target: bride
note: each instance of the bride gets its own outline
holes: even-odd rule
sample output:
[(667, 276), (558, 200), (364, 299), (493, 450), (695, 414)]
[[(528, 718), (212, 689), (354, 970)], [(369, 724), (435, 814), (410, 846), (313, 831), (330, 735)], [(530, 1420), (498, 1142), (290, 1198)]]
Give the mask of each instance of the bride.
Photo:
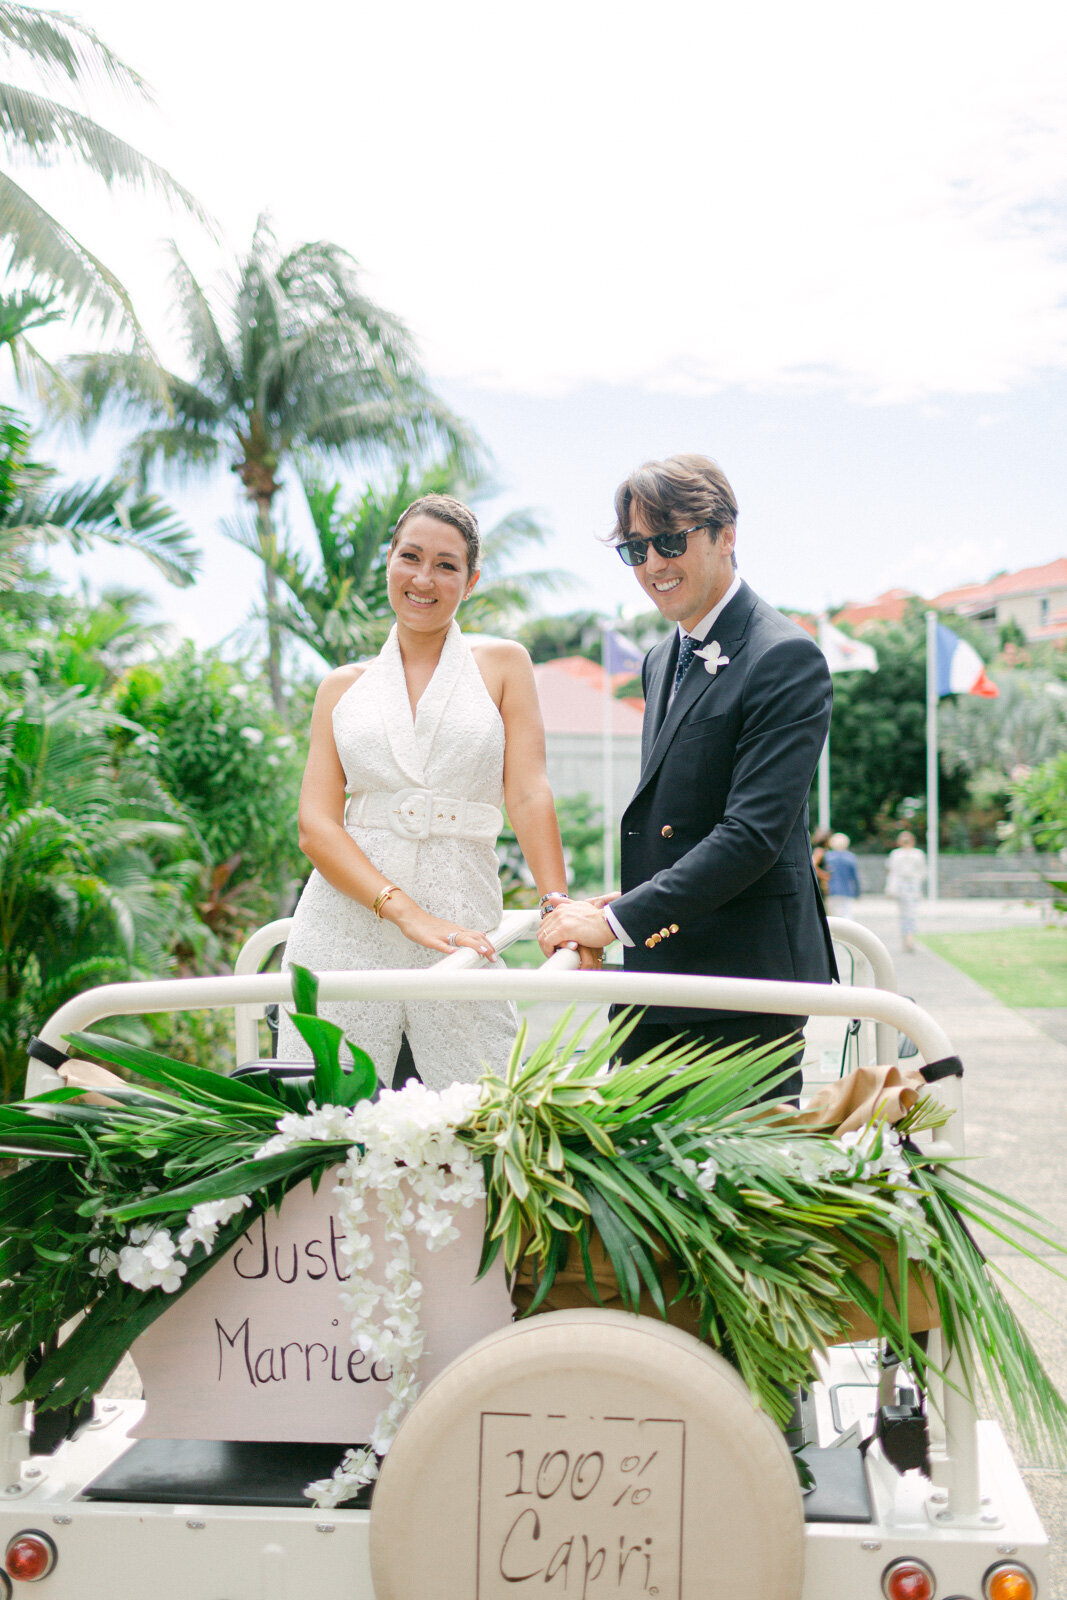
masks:
[[(296, 909), (283, 964), (298, 963), (314, 971), (426, 967), (460, 946), (496, 958), (487, 931), (497, 926), (503, 907), (494, 842), (502, 825), (502, 801), (545, 905), (567, 891), (562, 846), (546, 772), (544, 734), (529, 656), (516, 641), (466, 642), (454, 617), (479, 580), (479, 531), (474, 513), (449, 495), (427, 495), (407, 506), (396, 526), (387, 559), (388, 596), (396, 621), (379, 656), (368, 664), (342, 666), (326, 676), (316, 696), (299, 809), (300, 846), (315, 866)], [(477, 1078), (487, 1065), (499, 1071), (507, 1060), (516, 1031), (515, 1010), (508, 1002), (323, 1002), (319, 1009), (371, 1056), (386, 1087), (391, 1083), (403, 1033), (407, 1037), (419, 1076), (434, 1089)], [(278, 1052), (280, 1059), (305, 1060), (310, 1053), (283, 1010)]]

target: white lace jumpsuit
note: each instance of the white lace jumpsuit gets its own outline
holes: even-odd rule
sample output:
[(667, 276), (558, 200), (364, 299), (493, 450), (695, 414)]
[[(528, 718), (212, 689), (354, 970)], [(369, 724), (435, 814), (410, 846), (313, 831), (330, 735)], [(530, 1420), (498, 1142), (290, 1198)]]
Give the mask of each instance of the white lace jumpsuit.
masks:
[[(347, 783), (346, 831), (385, 878), (411, 895), (426, 911), (467, 928), (492, 933), (503, 910), (494, 842), (502, 823), (504, 726), (458, 625), (453, 621), (437, 667), (412, 716), (395, 626), (381, 653), (339, 700), (333, 711), (333, 733)], [(323, 1002), (319, 1009), (370, 1055), (384, 1084), (390, 1085), (403, 1033), (407, 1035), (419, 1075), (430, 1088), (476, 1079), (487, 1066), (500, 1071), (507, 1061), (518, 1028), (514, 1006), (503, 1002), (357, 1002)], [(443, 959), (441, 953), (409, 942), (398, 929), (334, 888), (315, 870), (299, 898), (282, 966), (295, 962), (314, 971), (422, 968)], [(279, 1060), (305, 1060), (311, 1055), (283, 1007), (278, 1047)]]

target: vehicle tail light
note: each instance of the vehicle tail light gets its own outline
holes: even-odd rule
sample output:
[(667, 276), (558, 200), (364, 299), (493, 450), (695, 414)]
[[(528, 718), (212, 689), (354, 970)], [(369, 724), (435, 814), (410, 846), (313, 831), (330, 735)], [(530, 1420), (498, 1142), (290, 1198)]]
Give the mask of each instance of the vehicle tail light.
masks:
[(6, 1571), (14, 1579), (24, 1582), (36, 1582), (46, 1577), (54, 1568), (57, 1558), (57, 1549), (51, 1538), (39, 1530), (27, 1529), (14, 1536), (7, 1544), (5, 1558)]
[(1031, 1572), (1022, 1564), (1013, 1562), (1002, 1562), (987, 1570), (983, 1582), (983, 1600), (1035, 1600), (1037, 1593), (1036, 1582)]
[(932, 1572), (923, 1562), (913, 1559), (903, 1559), (892, 1562), (885, 1570), (882, 1577), (882, 1588), (887, 1600), (934, 1600), (936, 1585)]

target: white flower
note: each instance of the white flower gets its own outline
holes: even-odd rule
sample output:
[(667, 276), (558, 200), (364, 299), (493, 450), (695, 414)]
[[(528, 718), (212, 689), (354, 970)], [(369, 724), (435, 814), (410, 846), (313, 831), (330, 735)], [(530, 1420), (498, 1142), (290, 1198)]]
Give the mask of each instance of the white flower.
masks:
[(714, 1157), (710, 1157), (700, 1165), (695, 1179), (698, 1187), (708, 1192), (713, 1191), (720, 1172), (719, 1164)]
[(707, 672), (714, 677), (719, 669), (729, 664), (730, 658), (721, 654), (720, 645), (713, 639), (702, 648), (695, 651), (695, 655), (702, 659)]
[(133, 1287), (144, 1292), (159, 1286), (168, 1294), (177, 1291), (187, 1270), (184, 1263), (176, 1258), (177, 1245), (167, 1230), (138, 1227), (133, 1230), (130, 1237), (134, 1242), (123, 1247), (119, 1254), (117, 1268), (118, 1276)]
[(262, 730), (252, 725), (246, 725), (239, 730), (240, 736), (245, 739), (248, 743), (254, 747), (263, 744), (265, 736)]
[(235, 1197), (201, 1203), (193, 1207), (188, 1214), (185, 1228), (179, 1236), (178, 1246), (182, 1255), (188, 1257), (199, 1243), (209, 1255), (214, 1246), (219, 1227), (252, 1203), (249, 1195), (240, 1195)]
[(119, 1255), (107, 1247), (99, 1246), (89, 1251), (89, 1259), (94, 1269), (93, 1276), (102, 1278), (111, 1275), (119, 1265)]

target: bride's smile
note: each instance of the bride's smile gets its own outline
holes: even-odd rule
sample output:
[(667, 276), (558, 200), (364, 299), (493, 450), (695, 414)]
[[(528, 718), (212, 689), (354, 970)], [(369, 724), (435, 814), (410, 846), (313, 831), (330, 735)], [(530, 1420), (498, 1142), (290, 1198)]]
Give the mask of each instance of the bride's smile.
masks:
[(434, 630), (447, 627), (478, 576), (469, 572), (467, 550), (463, 535), (458, 529), (429, 516), (415, 515), (403, 525), (401, 536), (388, 559), (388, 594), (390, 603), (400, 625), (421, 624), (432, 618)]

